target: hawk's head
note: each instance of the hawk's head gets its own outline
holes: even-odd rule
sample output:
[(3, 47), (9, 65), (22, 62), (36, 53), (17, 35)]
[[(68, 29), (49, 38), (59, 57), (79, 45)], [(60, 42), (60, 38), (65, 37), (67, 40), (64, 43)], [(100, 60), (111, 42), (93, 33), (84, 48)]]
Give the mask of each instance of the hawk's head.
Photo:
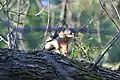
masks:
[(65, 30), (60, 33), (62, 34), (59, 34), (61, 38), (59, 41), (60, 48), (60, 52), (64, 54), (65, 56), (68, 52), (68, 45), (73, 38), (75, 37), (76, 33), (75, 29), (71, 28), (66, 28)]

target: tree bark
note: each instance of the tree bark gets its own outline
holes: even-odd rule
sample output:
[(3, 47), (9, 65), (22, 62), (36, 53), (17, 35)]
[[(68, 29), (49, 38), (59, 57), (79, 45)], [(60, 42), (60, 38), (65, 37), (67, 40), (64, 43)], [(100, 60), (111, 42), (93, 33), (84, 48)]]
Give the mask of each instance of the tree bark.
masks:
[(58, 54), (54, 52), (46, 51), (41, 51), (29, 52), (17, 50), (9, 49), (0, 49), (0, 80), (119, 80), (120, 78), (120, 72), (118, 71), (114, 71), (102, 68), (103, 67), (98, 66), (92, 67), (92, 64), (85, 62), (81, 62), (77, 60), (71, 59), (62, 55), (63, 54)]

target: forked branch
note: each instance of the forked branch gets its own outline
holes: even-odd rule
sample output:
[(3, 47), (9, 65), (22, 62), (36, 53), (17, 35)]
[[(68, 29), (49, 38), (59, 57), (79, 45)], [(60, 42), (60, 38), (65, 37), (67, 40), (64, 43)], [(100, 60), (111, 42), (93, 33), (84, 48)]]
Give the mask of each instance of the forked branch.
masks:
[[(99, 2), (102, 8), (105, 12), (109, 18), (114, 24), (116, 28), (117, 28), (119, 32), (117, 33), (115, 37), (110, 40), (106, 46), (104, 51), (101, 53), (99, 53), (97, 57), (94, 61), (94, 63), (95, 61), (94, 66), (96, 66), (104, 56), (105, 54), (115, 42), (119, 39), (120, 35), (119, 31), (120, 32), (120, 29), (116, 23), (109, 14), (103, 4), (101, 0), (99, 0)], [(120, 20), (120, 17), (118, 12), (112, 1), (110, 0), (110, 1), (116, 12), (118, 17), (119, 17)]]

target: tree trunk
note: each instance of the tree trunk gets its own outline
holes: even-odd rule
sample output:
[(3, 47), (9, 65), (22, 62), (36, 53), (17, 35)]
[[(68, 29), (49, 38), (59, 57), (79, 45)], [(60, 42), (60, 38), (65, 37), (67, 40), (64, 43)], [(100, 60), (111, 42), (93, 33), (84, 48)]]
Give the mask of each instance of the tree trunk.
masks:
[(76, 60), (71, 59), (64, 56), (63, 55), (52, 52), (46, 51), (41, 51), (29, 52), (16, 50), (6, 49), (0, 49), (0, 80), (119, 80), (120, 78), (120, 72), (109, 70), (103, 68), (99, 66), (92, 67), (92, 64), (91, 64), (84, 62), (80, 62)]

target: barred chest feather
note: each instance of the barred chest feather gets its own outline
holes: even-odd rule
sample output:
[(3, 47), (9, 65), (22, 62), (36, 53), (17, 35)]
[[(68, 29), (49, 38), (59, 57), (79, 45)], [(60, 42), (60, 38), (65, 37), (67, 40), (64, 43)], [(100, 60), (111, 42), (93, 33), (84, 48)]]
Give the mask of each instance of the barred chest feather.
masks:
[(68, 53), (68, 45), (71, 39), (67, 38), (63, 38), (65, 39), (59, 39), (58, 41), (60, 48), (60, 52), (65, 55)]

